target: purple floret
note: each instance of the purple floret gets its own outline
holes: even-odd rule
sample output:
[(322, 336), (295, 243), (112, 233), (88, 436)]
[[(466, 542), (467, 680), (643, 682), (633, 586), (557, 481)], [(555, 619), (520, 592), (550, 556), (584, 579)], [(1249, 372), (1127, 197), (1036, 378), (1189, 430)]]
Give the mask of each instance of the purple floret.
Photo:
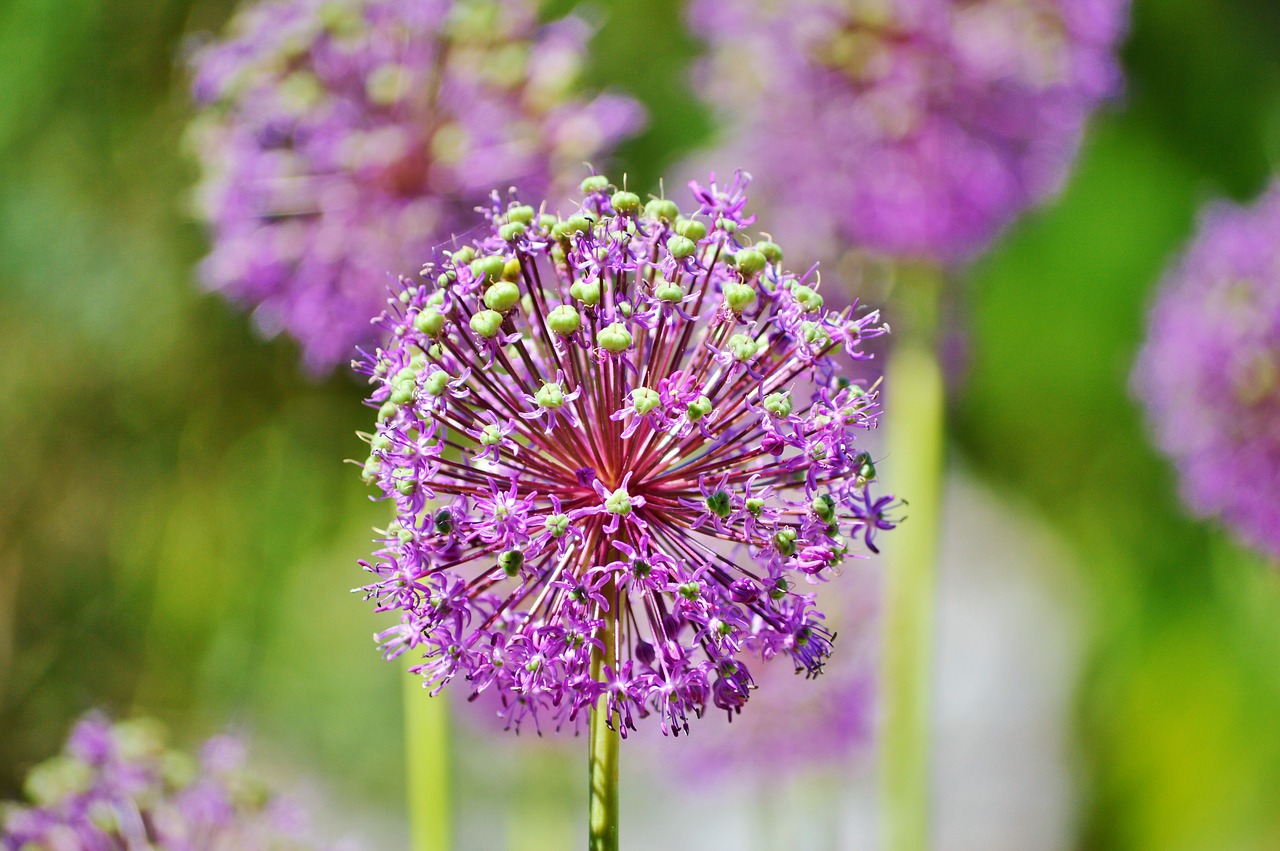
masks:
[(746, 177), (738, 174), (727, 186), (693, 184), (694, 204), (684, 216), (670, 199), (643, 200), (596, 175), (584, 180), (582, 208), (566, 218), (494, 194), (488, 218), (466, 244), (437, 254), (417, 278), (405, 280), (378, 321), (386, 342), (356, 366), (370, 378), (377, 421), (363, 475), (396, 510), (376, 557), (363, 566), (375, 577), (364, 593), (400, 620), (377, 636), (388, 659), (408, 653), (425, 685), (437, 691), (457, 676), (498, 704), (510, 726), (574, 726), (604, 694), (610, 720), (625, 733), (641, 718), (657, 714), (665, 733), (687, 732), (689, 719), (711, 709), (736, 716), (755, 689), (749, 659), (789, 658), (793, 671), (820, 674), (834, 639), (807, 588), (837, 576), (847, 558), (865, 557), (869, 528), (892, 529), (891, 506), (868, 495), (875, 472), (859, 442), (879, 414), (876, 390), (841, 377), (836, 356), (866, 360), (863, 344), (887, 331), (876, 311), (824, 308), (816, 275), (787, 272), (779, 245), (747, 238)]
[(1147, 337), (1134, 369), (1133, 388), (1144, 404), (1157, 443), (1177, 464), (1183, 499), (1197, 515), (1218, 518), (1250, 545), (1280, 560), (1280, 375), (1280, 183), (1276, 185), (1251, 209), (1220, 202), (1207, 209), (1189, 246), (1166, 275), (1150, 317)]
[(608, 156), (616, 142), (643, 123), (642, 111), (633, 100), (613, 95), (582, 97), (577, 81), (588, 32), (574, 17), (541, 26), (533, 0), (352, 0), (270, 0), (247, 6), (235, 17), (229, 37), (194, 54), (194, 97), (202, 109), (192, 126), (192, 142), (204, 173), (196, 196), (198, 213), (209, 225), (213, 247), (200, 268), (204, 283), (252, 312), (265, 334), (285, 332), (299, 341), (309, 371), (320, 373), (350, 359), (355, 345), (373, 338), (367, 318), (377, 312), (397, 271), (414, 266), (436, 246), (464, 236), (490, 188), (514, 182), (554, 197), (569, 187), (557, 178), (589, 159)]
[(848, 244), (897, 256), (944, 262), (963, 261), (984, 249), (1017, 214), (1055, 194), (1063, 183), (1090, 113), (1119, 90), (1121, 79), (1114, 51), (1127, 23), (1128, 0), (876, 0), (794, 0), (694, 0), (689, 27), (709, 41), (710, 55), (698, 77), (706, 99), (724, 108), (724, 146), (715, 159), (739, 162), (762, 178), (759, 190), (781, 238), (827, 257)]

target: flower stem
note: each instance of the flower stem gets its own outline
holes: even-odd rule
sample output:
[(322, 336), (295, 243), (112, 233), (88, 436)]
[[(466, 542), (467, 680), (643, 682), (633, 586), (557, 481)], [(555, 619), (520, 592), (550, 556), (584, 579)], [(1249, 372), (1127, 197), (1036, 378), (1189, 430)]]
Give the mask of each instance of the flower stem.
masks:
[[(619, 846), (618, 813), (619, 808), (618, 775), (620, 736), (608, 723), (607, 696), (602, 695), (591, 713), (589, 751), (589, 851), (617, 851)], [(594, 650), (592, 660), (592, 676), (599, 681), (603, 679), (604, 659), (612, 659), (614, 637), (607, 627), (601, 632), (605, 647)]]
[(886, 481), (909, 502), (903, 531), (885, 546), (886, 576), (883, 689), (884, 709), (881, 773), (886, 849), (893, 851), (923, 851), (928, 847), (930, 823), (929, 764), (929, 688), (933, 628), (935, 577), (943, 463), (943, 383), (935, 346), (939, 282), (937, 272), (901, 282), (901, 320), (886, 373)]
[(414, 851), (448, 851), (452, 846), (452, 835), (450, 789), (450, 722), (448, 705), (444, 699), (432, 699), (424, 691), (421, 676), (409, 675), (404, 677), (404, 708), (406, 767), (406, 791), (410, 833), (410, 848)]

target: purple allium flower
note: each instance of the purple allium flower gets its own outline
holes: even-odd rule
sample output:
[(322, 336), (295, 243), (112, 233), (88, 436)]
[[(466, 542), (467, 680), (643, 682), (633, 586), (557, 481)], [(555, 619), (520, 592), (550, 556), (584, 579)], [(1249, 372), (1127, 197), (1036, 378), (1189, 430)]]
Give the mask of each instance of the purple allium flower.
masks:
[(1280, 370), (1280, 185), (1278, 181), (1252, 209), (1225, 203), (1214, 204), (1202, 215), (1198, 233), (1165, 278), (1150, 317), (1146, 341), (1137, 358), (1132, 387), (1144, 403), (1157, 444), (1177, 462), (1183, 498), (1197, 515), (1218, 517), (1249, 544), (1280, 560)]
[(194, 53), (194, 96), (203, 109), (191, 131), (203, 173), (196, 206), (212, 230), (213, 249), (200, 268), (205, 284), (251, 310), (265, 333), (287, 332), (301, 343), (307, 368), (320, 373), (351, 357), (354, 345), (372, 340), (368, 319), (385, 300), (390, 273), (415, 266), (431, 249), (470, 228), (472, 211), (493, 186), (513, 182), (553, 197), (571, 187), (556, 178), (610, 152), (616, 142), (643, 123), (642, 109), (632, 100), (618, 96), (580, 97), (577, 82), (588, 29), (575, 17), (541, 26), (534, 0), (269, 0), (244, 7), (233, 23), (231, 37)]
[(981, 251), (1021, 210), (1054, 194), (1062, 184), (1091, 110), (1120, 87), (1120, 73), (1113, 51), (1126, 25), (1128, 0), (695, 0), (690, 11), (690, 28), (710, 42), (710, 55), (699, 76), (707, 100), (725, 107), (726, 147), (717, 157), (741, 163), (764, 178), (760, 191), (781, 237), (816, 253), (831, 254), (833, 246), (849, 244), (894, 255), (952, 263)]
[[(382, 611), (399, 611), (401, 620), (378, 636), (388, 659), (412, 650), (426, 661), (411, 668), (436, 690), (460, 673), (477, 693), (496, 690), (510, 725), (576, 722), (602, 693), (624, 728), (655, 712), (665, 733), (687, 731), (688, 719), (713, 705), (733, 717), (754, 688), (745, 656), (789, 656), (799, 671), (820, 673), (833, 639), (805, 588), (839, 573), (841, 563), (891, 524), (891, 505), (867, 495), (873, 469), (854, 439), (875, 423), (877, 393), (840, 377), (834, 356), (865, 358), (862, 342), (886, 332), (876, 312), (825, 310), (813, 268), (799, 277), (784, 270), (778, 244), (746, 240), (745, 175), (725, 187), (692, 185), (696, 203), (687, 219), (671, 199), (642, 200), (597, 175), (585, 179), (582, 209), (564, 219), (495, 195), (484, 231), (469, 244), (440, 254), (401, 289), (379, 321), (389, 342), (356, 366), (371, 377), (378, 423), (363, 476), (395, 504), (396, 517), (375, 560), (364, 565), (377, 579), (364, 589)], [(598, 677), (591, 670), (593, 650), (604, 658)]]
[(62, 754), (35, 767), (27, 777), (26, 790), (30, 805), (5, 805), (0, 846), (8, 851), (127, 851), (156, 848), (172, 851), (218, 851), (223, 848), (250, 851), (299, 851), (320, 846), (306, 838), (305, 819), (294, 804), (278, 797), (245, 771), (245, 745), (234, 737), (222, 736), (207, 741), (198, 760), (165, 747), (163, 730), (157, 723), (144, 719), (113, 724), (97, 713), (82, 718), (72, 731)]

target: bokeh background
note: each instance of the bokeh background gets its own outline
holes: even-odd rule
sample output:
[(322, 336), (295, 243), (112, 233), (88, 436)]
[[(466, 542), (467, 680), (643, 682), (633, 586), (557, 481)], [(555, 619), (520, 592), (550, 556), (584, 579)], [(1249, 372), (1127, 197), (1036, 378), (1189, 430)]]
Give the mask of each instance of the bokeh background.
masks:
[[(206, 248), (187, 204), (195, 173), (182, 138), (190, 112), (182, 53), (193, 36), (220, 30), (234, 5), (225, 0), (2, 0), (0, 29), (0, 798), (17, 796), (25, 770), (57, 748), (72, 718), (91, 706), (159, 715), (186, 740), (234, 724), (252, 730), (267, 759), (319, 781), (327, 796), (392, 848), (402, 831), (400, 679), (368, 640), (378, 621), (353, 594), (371, 528), (385, 519), (344, 459), (361, 453), (354, 432), (368, 421), (359, 384), (348, 375), (306, 380), (291, 342), (260, 340), (245, 317), (196, 287), (192, 268)], [(1225, 532), (1187, 518), (1177, 501), (1171, 469), (1151, 448), (1126, 382), (1156, 280), (1209, 198), (1253, 198), (1280, 162), (1280, 7), (1271, 0), (1137, 0), (1125, 57), (1126, 95), (1096, 118), (1063, 197), (1020, 221), (966, 276), (961, 304), (969, 360), (952, 387), (949, 445), (957, 475), (949, 506), (984, 505), (985, 522), (965, 525), (964, 563), (979, 573), (944, 605), (1025, 605), (1009, 588), (1040, 583), (1037, 600), (1061, 600), (1069, 627), (1054, 627), (1053, 609), (976, 648), (1069, 645), (1057, 727), (1071, 791), (1041, 790), (1069, 803), (1039, 847), (1107, 849), (1280, 849), (1280, 583), (1272, 566), (1235, 546)], [(653, 187), (662, 170), (715, 136), (708, 110), (692, 99), (684, 75), (699, 49), (673, 0), (620, 0), (597, 12), (591, 75), (646, 102), (650, 128), (621, 151), (631, 186)], [(502, 804), (494, 777), (543, 777), (536, 748), (487, 744), (459, 783), (464, 819)], [(936, 730), (958, 776), (999, 768), (1000, 737), (970, 748), (942, 712)], [(1020, 704), (1039, 693), (1034, 659), (1023, 676), (993, 680), (980, 711)], [(981, 808), (959, 807), (944, 820), (938, 847), (991, 850), (980, 830), (963, 827)], [(1030, 523), (1057, 556), (1009, 558), (1003, 533)], [(810, 823), (805, 807), (868, 809), (829, 792), (787, 794), (795, 826)], [(577, 775), (547, 763), (548, 789), (579, 808)], [(943, 653), (942, 686), (983, 660)], [(704, 806), (719, 812), (745, 802), (709, 792)], [(943, 593), (964, 565), (943, 570)], [(987, 560), (1018, 568), (982, 574)]]

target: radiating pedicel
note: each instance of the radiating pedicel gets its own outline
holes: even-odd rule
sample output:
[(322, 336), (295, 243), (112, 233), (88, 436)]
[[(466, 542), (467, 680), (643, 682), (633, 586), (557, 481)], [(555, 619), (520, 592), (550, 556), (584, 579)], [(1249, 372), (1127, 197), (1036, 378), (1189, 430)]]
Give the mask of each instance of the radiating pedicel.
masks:
[(728, 185), (697, 185), (684, 215), (671, 199), (644, 200), (597, 175), (584, 180), (582, 209), (563, 217), (495, 193), (479, 237), (426, 263), (420, 278), (407, 280), (379, 321), (387, 342), (357, 365), (370, 376), (377, 419), (363, 476), (394, 504), (396, 518), (366, 569), (374, 576), (366, 595), (400, 620), (378, 636), (388, 658), (409, 654), (426, 684), (437, 690), (460, 674), (474, 692), (496, 691), (510, 725), (576, 724), (602, 695), (622, 732), (655, 713), (665, 733), (687, 732), (689, 719), (714, 706), (732, 716), (743, 708), (754, 686), (750, 658), (788, 657), (798, 672), (818, 674), (834, 639), (814, 606), (811, 585), (838, 577), (844, 560), (874, 550), (876, 533), (893, 528), (894, 499), (872, 493), (875, 470), (857, 438), (876, 423), (877, 393), (841, 377), (835, 357), (865, 358), (862, 343), (887, 331), (876, 311), (825, 309), (814, 269), (791, 274), (776, 243), (747, 238), (746, 177), (738, 174)]
[(309, 370), (321, 373), (351, 358), (354, 345), (372, 339), (368, 319), (378, 310), (396, 273), (416, 266), (432, 247), (472, 228), (471, 212), (494, 186), (518, 185), (557, 197), (574, 185), (557, 179), (571, 171), (579, 176), (582, 162), (608, 156), (616, 142), (644, 122), (640, 105), (625, 97), (584, 95), (579, 79), (588, 30), (576, 17), (540, 25), (534, 0), (266, 0), (239, 11), (227, 39), (199, 48), (193, 55), (195, 99), (201, 108), (190, 132), (202, 173), (196, 208), (211, 230), (211, 251), (200, 268), (204, 283), (252, 312), (265, 333), (285, 332), (299, 341)]
[(1150, 315), (1147, 337), (1134, 368), (1133, 387), (1143, 402), (1158, 445), (1177, 463), (1183, 498), (1196, 514), (1218, 518), (1246, 542), (1280, 560), (1280, 357), (1280, 183), (1275, 183), (1252, 209), (1217, 202), (1203, 214), (1196, 235), (1166, 276)]

